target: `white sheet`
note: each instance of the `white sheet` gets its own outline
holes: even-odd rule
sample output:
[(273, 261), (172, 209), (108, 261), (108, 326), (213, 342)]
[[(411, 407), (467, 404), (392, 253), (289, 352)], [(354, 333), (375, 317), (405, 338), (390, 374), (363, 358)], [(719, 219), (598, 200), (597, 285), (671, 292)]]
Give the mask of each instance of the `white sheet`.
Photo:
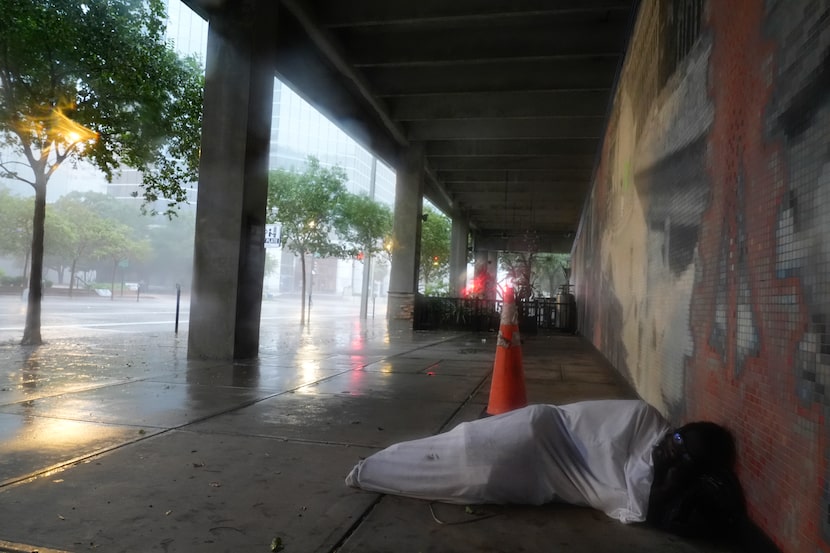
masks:
[(346, 484), (365, 490), (458, 504), (513, 503), (537, 505), (555, 501), (593, 507), (622, 522), (639, 522), (645, 519), (652, 474), (651, 449), (670, 428), (656, 409), (639, 400), (603, 400), (561, 405), (533, 405), (504, 414), (461, 424), (452, 430), (435, 436), (393, 445), (359, 462), (346, 478)]

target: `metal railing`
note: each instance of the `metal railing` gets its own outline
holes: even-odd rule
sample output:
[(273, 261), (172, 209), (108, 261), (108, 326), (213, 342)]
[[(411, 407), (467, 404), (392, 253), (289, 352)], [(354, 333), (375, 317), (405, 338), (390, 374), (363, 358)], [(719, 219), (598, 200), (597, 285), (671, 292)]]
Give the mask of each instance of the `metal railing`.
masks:
[[(498, 330), (500, 321), (503, 302), (499, 300), (476, 299), (420, 296), (416, 298), (414, 317), (414, 330), (447, 330), (492, 331)], [(573, 301), (563, 300), (556, 298), (539, 298), (517, 302), (520, 333), (534, 334), (540, 330), (555, 330), (572, 333), (576, 331), (575, 308)]]

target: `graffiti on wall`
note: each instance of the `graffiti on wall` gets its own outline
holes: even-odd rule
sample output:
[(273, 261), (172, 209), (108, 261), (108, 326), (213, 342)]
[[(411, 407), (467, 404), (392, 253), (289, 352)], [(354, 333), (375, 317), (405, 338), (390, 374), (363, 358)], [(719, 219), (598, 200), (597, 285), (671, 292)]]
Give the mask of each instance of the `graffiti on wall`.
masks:
[[(631, 382), (643, 398), (658, 406), (675, 422), (704, 418), (728, 424), (739, 438), (741, 472), (753, 518), (785, 551), (830, 550), (830, 477), (827, 416), (830, 412), (830, 205), (830, 45), (827, 40), (830, 2), (745, 0), (739, 6), (708, 2), (702, 34), (688, 55), (656, 93), (644, 94), (637, 64), (628, 63), (620, 84), (592, 194), (574, 251), (573, 262), (581, 330)], [(629, 57), (649, 56), (656, 44), (634, 40)], [(637, 27), (641, 36), (657, 36), (653, 28)], [(641, 21), (660, 18), (653, 13), (640, 14)]]

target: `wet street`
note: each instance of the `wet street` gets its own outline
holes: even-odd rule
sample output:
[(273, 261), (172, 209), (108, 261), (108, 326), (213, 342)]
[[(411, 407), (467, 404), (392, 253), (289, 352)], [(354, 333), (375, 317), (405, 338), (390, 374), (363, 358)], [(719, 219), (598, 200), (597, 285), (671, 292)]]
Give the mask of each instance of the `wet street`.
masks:
[[(264, 301), (260, 358), (244, 362), (187, 361), (187, 310), (183, 301), (179, 334), (174, 333), (175, 297), (146, 297), (137, 302), (126, 298), (45, 299), (42, 347), (19, 347), (24, 313), (21, 298), (0, 297), (0, 552), (266, 552), (277, 537), (287, 552), (570, 552), (698, 552), (723, 550), (680, 540), (638, 525), (626, 526), (590, 509), (553, 505), (542, 507), (488, 506), (469, 512), (463, 508), (348, 489), (343, 479), (361, 458), (399, 441), (432, 435), (481, 416), (487, 404), (496, 342), (492, 333), (417, 332), (388, 325), (382, 311), (365, 321), (358, 318), (359, 298), (317, 299), (308, 327), (299, 327), (299, 297)], [(539, 335), (526, 338), (523, 348), (528, 397), (530, 403), (566, 403), (578, 400), (633, 397), (627, 385), (587, 343), (575, 336)]]
[[(138, 333), (159, 334), (175, 332), (177, 303), (179, 308), (179, 333), (186, 333), (189, 316), (189, 296), (183, 295), (179, 299), (174, 295), (147, 294), (136, 297), (135, 292), (128, 292), (123, 295), (118, 294), (114, 297), (82, 297), (44, 296), (42, 312), (42, 335), (45, 340), (87, 336), (92, 337), (115, 333)], [(359, 296), (331, 296), (319, 295), (313, 296), (310, 318), (313, 322), (344, 318), (359, 318), (360, 300)], [(263, 337), (267, 335), (272, 325), (299, 323), (301, 303), (299, 295), (283, 295), (264, 300), (262, 309)], [(0, 295), (0, 343), (21, 340), (26, 312), (26, 303), (20, 296)], [(368, 301), (368, 319), (384, 319), (386, 309), (385, 296)]]

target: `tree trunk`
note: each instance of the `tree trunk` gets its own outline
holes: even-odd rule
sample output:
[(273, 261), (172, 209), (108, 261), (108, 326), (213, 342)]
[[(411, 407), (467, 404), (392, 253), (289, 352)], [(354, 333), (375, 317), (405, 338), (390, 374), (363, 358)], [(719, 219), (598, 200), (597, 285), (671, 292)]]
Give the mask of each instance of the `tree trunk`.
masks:
[(36, 180), (31, 255), (31, 263), (27, 311), (22, 341), (21, 345), (39, 345), (43, 343), (41, 335), (41, 319), (44, 249), (44, 238), (46, 202), (46, 177), (40, 174)]
[(76, 273), (76, 259), (73, 259), (70, 270), (69, 294), (69, 298), (73, 297), (73, 292), (75, 283)]
[(113, 267), (111, 283), (111, 301), (114, 301), (115, 293), (115, 282), (117, 269), (118, 265), (118, 261), (117, 260), (113, 262)]
[(24, 257), (23, 268), (23, 275), (24, 279), (28, 276), (29, 272), (29, 265), (31, 249), (27, 251)]
[(305, 324), (306, 302), (306, 267), (305, 252), (301, 256), (301, 273), (302, 277), (301, 298), (301, 315), (300, 322), (301, 326)]

